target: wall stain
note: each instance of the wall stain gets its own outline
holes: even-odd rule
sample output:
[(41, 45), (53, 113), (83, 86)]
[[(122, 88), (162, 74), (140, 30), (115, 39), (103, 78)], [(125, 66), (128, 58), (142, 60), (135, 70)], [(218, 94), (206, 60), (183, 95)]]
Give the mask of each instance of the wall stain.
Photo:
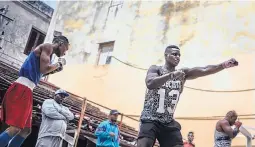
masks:
[(105, 30), (107, 21), (108, 21), (108, 18), (110, 10), (112, 7), (112, 2), (111, 0), (110, 5), (108, 8), (106, 18), (104, 22), (104, 26), (103, 24), (102, 30)]
[(89, 57), (91, 54), (86, 52), (81, 52), (82, 57), (83, 59), (82, 58), (82, 63), (86, 63), (87, 62)]
[(174, 11), (175, 13), (175, 6), (173, 2), (172, 1), (168, 1), (168, 2), (162, 5), (160, 9), (160, 15), (164, 17), (163, 24), (164, 22), (163, 35), (162, 33), (163, 37), (163, 38), (161, 39), (162, 43), (166, 43), (164, 42), (168, 40), (167, 39), (166, 35), (169, 28), (169, 21), (171, 17), (173, 14)]
[(216, 5), (220, 5), (224, 3), (229, 3), (229, 1), (206, 1), (203, 3), (203, 7), (206, 7)]
[(186, 11), (193, 8), (199, 7), (200, 3), (200, 1), (180, 1), (175, 3), (175, 8), (176, 12), (185, 11)]
[(181, 22), (181, 24), (186, 24), (188, 22), (188, 18), (184, 15), (182, 15)]
[[(140, 17), (140, 13), (141, 1), (138, 1), (134, 3), (130, 6), (133, 8), (134, 6), (136, 10), (135, 9), (135, 14), (134, 21), (135, 21)], [(130, 47), (131, 49), (134, 39), (134, 33), (135, 33), (133, 29), (132, 30), (130, 34)]]
[(198, 22), (198, 16), (197, 15), (193, 15), (193, 16), (189, 14), (191, 13), (185, 14), (187, 13), (183, 13), (181, 16), (180, 24), (177, 25), (182, 25), (197, 24)]
[(140, 17), (140, 10), (141, 4), (141, 0), (137, 2), (133, 5), (132, 4), (132, 8), (134, 5), (136, 7), (135, 14), (136, 14), (134, 19), (136, 19)]
[[(175, 2), (169, 1), (167, 2), (161, 6), (160, 11), (160, 15), (164, 17), (163, 24), (164, 22), (164, 25), (162, 37), (161, 42), (164, 43), (167, 41), (167, 37), (166, 35), (169, 29), (169, 22), (174, 13), (177, 12), (186, 11), (193, 8), (199, 7), (200, 3), (200, 1), (183, 1)], [(186, 23), (188, 20), (188, 18), (184, 16), (181, 21), (181, 24)]]
[(251, 33), (244, 31), (238, 31), (240, 32), (236, 32), (236, 34), (232, 40), (235, 41), (236, 41), (240, 38), (238, 37), (247, 37), (247, 38), (255, 40), (255, 35)]
[(82, 19), (74, 20), (76, 19), (71, 19), (66, 21), (65, 20), (64, 24), (67, 28), (74, 29), (80, 29), (83, 27), (84, 21)]
[(190, 34), (190, 35), (185, 38), (183, 38), (180, 42), (179, 46), (182, 47), (184, 45), (193, 38), (195, 34), (194, 31)]
[(93, 6), (94, 7), (96, 7), (96, 11), (93, 19), (92, 25), (89, 32), (88, 31), (88, 35), (89, 35), (95, 32), (96, 29), (95, 24), (96, 21), (102, 9), (105, 5), (105, 4), (109, 2), (97, 1), (96, 1)]

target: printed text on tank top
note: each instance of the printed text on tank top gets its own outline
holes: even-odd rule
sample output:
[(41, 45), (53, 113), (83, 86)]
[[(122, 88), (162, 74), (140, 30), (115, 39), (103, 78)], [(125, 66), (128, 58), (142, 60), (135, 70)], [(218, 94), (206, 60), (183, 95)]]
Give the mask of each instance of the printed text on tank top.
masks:
[[(171, 102), (170, 103), (167, 107), (167, 112), (168, 110), (169, 114), (173, 116), (173, 114), (175, 111), (177, 103), (178, 103), (180, 94), (181, 94), (182, 84), (180, 80), (172, 79), (170, 79), (158, 89), (158, 93), (160, 96), (159, 102), (159, 106), (157, 110), (158, 113), (164, 113), (165, 109), (164, 101), (168, 98), (170, 97)], [(163, 66), (161, 71), (161, 75), (163, 75), (168, 73), (171, 71), (169, 71)]]
[[(175, 79), (175, 77), (172, 78), (174, 79), (169, 79), (166, 83), (159, 87), (160, 88), (149, 90), (147, 88), (145, 99), (144, 108), (142, 112), (141, 119), (143, 121), (158, 121), (162, 123), (169, 123), (173, 120), (173, 116), (178, 102), (179, 101), (179, 97), (182, 91), (183, 85), (183, 80), (179, 79)], [(170, 72), (165, 68), (161, 66), (160, 68), (159, 66), (159, 73), (158, 71), (159, 76), (166, 74)]]

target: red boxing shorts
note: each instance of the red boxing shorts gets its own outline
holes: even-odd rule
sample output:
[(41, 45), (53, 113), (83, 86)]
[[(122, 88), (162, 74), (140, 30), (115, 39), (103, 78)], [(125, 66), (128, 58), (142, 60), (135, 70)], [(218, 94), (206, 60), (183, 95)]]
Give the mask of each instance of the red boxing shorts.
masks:
[(7, 124), (11, 126), (17, 127), (21, 129), (25, 128), (31, 128), (32, 122), (32, 117), (33, 97), (33, 93), (31, 89), (26, 86), (19, 83), (14, 82), (8, 89), (4, 97), (2, 104), (1, 119)]

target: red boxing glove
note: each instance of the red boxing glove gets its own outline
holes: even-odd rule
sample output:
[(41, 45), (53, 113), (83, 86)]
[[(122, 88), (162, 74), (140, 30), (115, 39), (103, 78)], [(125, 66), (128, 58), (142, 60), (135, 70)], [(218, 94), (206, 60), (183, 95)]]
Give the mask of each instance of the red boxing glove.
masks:
[(242, 122), (236, 121), (234, 125), (238, 128), (240, 128), (242, 124)]
[(228, 68), (236, 66), (238, 66), (238, 62), (233, 58), (229, 60), (222, 63), (223, 68)]

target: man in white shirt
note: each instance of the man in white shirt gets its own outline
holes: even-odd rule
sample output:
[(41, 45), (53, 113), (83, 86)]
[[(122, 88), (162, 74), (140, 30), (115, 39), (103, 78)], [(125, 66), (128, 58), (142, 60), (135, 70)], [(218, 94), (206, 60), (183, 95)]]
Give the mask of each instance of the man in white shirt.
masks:
[(62, 147), (63, 138), (64, 138), (67, 127), (67, 122), (74, 119), (74, 116), (72, 112), (66, 107), (62, 105), (64, 99), (68, 97), (70, 95), (65, 91), (61, 89), (60, 89), (55, 92), (55, 94), (54, 99), (49, 99), (45, 100), (42, 106), (42, 121), (39, 132), (36, 147)]

